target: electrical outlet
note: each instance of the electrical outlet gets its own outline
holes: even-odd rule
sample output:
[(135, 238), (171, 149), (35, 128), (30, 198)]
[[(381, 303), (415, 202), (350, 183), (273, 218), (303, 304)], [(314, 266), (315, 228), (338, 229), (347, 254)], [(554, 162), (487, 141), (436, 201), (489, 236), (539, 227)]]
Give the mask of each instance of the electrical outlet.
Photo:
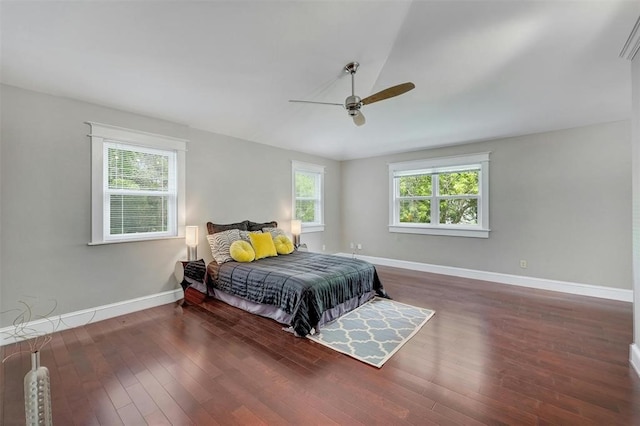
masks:
[(520, 260), (520, 267), (524, 269), (526, 269), (528, 266), (527, 260)]
[(362, 244), (360, 243), (357, 244), (357, 249), (360, 250), (362, 250)]
[(355, 248), (355, 246), (354, 242), (350, 242), (350, 248), (353, 249)]
[(325, 251), (326, 250), (326, 246), (324, 243), (322, 246), (322, 251)]

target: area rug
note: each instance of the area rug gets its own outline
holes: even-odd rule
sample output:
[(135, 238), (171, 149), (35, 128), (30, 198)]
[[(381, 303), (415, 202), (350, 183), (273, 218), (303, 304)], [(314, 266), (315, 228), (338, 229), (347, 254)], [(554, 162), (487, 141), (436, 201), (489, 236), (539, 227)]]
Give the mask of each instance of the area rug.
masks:
[(379, 368), (412, 337), (418, 332), (435, 313), (435, 311), (405, 304), (392, 300), (376, 297), (356, 309), (321, 327), (316, 334), (306, 336), (310, 339), (332, 349)]

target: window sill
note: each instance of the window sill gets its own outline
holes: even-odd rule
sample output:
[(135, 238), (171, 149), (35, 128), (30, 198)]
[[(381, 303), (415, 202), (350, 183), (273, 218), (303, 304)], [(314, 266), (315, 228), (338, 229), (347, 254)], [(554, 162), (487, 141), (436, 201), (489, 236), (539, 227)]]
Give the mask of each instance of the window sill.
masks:
[(302, 224), (302, 233), (304, 233), (323, 232), (325, 230), (325, 226), (324, 224), (320, 224), (308, 225)]
[(438, 227), (413, 226), (407, 225), (389, 225), (389, 232), (396, 233), (406, 233), (430, 235), (465, 237), (480, 238), (488, 238), (490, 229), (468, 228)]
[(186, 238), (183, 236), (171, 236), (167, 237), (158, 237), (144, 238), (128, 239), (112, 240), (104, 241), (90, 242), (86, 245), (93, 246), (115, 244), (135, 242), (156, 241), (161, 240), (182, 239)]

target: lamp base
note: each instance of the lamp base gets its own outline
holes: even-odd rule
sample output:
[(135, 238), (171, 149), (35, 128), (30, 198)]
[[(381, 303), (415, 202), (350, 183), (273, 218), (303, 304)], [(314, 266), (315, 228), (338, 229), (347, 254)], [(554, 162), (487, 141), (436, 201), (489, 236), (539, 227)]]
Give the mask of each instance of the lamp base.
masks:
[(187, 249), (187, 258), (189, 261), (193, 261), (197, 260), (197, 246), (188, 246)]
[(293, 235), (293, 244), (296, 249), (300, 246), (300, 235)]

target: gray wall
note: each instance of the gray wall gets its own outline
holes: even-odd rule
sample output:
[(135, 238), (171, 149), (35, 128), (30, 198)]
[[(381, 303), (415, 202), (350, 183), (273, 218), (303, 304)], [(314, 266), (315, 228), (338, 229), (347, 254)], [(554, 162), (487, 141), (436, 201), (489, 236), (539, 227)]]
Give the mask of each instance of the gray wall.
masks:
[[(323, 244), (335, 252), (339, 246), (340, 166), (337, 162), (191, 129), (185, 126), (91, 104), (0, 85), (1, 155), (0, 182), (1, 186), (0, 225), (1, 231), (0, 312), (15, 307), (18, 300), (26, 296), (37, 296), (42, 299), (56, 298), (58, 305), (57, 313), (62, 314), (179, 288), (173, 277), (175, 261), (186, 257), (184, 240), (180, 239), (89, 246), (91, 213), (90, 186), (91, 182), (89, 128), (84, 121), (93, 121), (171, 136), (189, 139), (187, 158), (187, 223), (200, 225), (199, 255), (208, 261), (211, 257), (206, 241), (204, 224), (208, 221), (279, 220), (287, 230), (291, 207), (291, 159), (326, 165), (326, 232), (301, 237), (314, 249), (319, 250)], [(0, 320), (0, 327), (9, 325), (9, 317), (5, 314)]]
[(339, 251), (341, 230), (339, 225), (340, 217), (341, 170), (338, 162), (291, 151), (287, 151), (226, 136), (216, 135), (204, 131), (192, 130), (189, 134), (190, 143), (187, 159), (187, 216), (189, 223), (201, 225), (200, 234), (199, 254), (209, 261), (211, 256), (206, 239), (205, 222), (226, 223), (246, 219), (257, 221), (277, 220), (280, 227), (289, 232), (292, 209), (292, 159), (325, 166), (325, 232), (304, 233), (300, 238), (312, 251), (321, 251), (324, 244), (327, 252)]
[[(221, 222), (277, 219), (286, 230), (291, 213), (291, 159), (325, 165), (326, 232), (301, 236), (312, 250), (349, 251), (349, 241), (363, 243), (362, 254), (481, 270), (630, 289), (631, 283), (631, 127), (629, 121), (446, 148), (338, 163), (334, 161), (192, 129), (182, 125), (86, 103), (0, 85), (1, 139), (0, 166), (0, 311), (15, 307), (16, 300), (27, 295), (58, 299), (58, 313), (66, 313), (178, 288), (172, 276), (175, 261), (185, 257), (185, 247), (182, 239), (90, 246), (90, 146), (86, 121), (93, 121), (189, 139), (187, 158), (187, 223), (200, 225), (200, 256), (210, 260), (204, 225), (208, 221)], [(489, 240), (388, 233), (388, 162), (491, 150), (491, 235)], [(637, 121), (637, 60), (634, 64), (636, 118)], [(519, 259), (527, 259), (530, 268), (519, 269)], [(0, 327), (8, 325), (9, 318), (1, 318)]]
[[(343, 162), (342, 166), (343, 186), (342, 226), (344, 233), (342, 244), (343, 251), (350, 251), (349, 242), (363, 243), (361, 254), (463, 268), (627, 289), (632, 288), (631, 263), (631, 164), (630, 123), (626, 121), (438, 149)], [(486, 239), (388, 233), (389, 207), (388, 163), (392, 162), (490, 151), (490, 237)], [(528, 260), (528, 269), (519, 268), (520, 259)]]

